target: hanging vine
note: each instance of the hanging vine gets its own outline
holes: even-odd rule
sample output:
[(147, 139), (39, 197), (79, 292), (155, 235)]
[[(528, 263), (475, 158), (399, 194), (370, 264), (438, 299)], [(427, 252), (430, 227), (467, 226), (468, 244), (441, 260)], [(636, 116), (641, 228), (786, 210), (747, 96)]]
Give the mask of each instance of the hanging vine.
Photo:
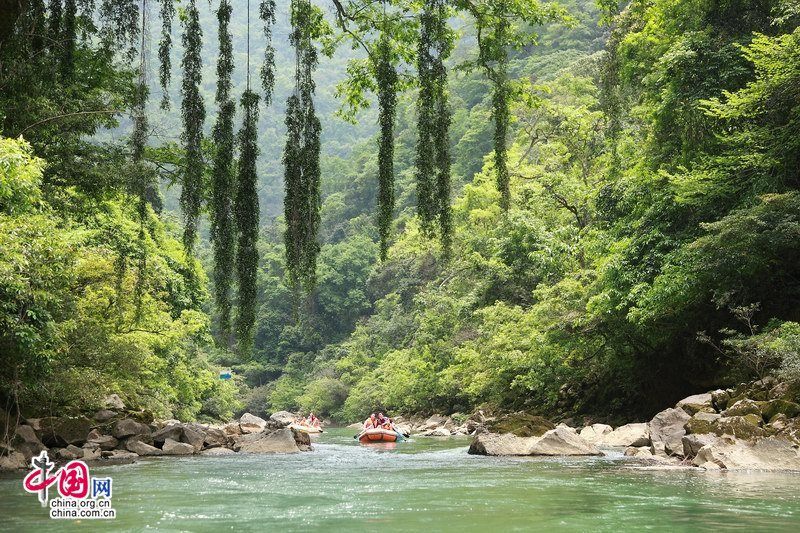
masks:
[(286, 191), (284, 204), (287, 227), (285, 241), (288, 274), (291, 285), (311, 290), (316, 280), (316, 263), (320, 248), (317, 239), (320, 221), (320, 146), (321, 124), (316, 115), (313, 99), (315, 90), (313, 75), (318, 60), (317, 51), (312, 42), (315, 35), (319, 35), (322, 19), (321, 13), (311, 5), (310, 0), (291, 0), (291, 16), (292, 32), (290, 38), (296, 52), (295, 90), (287, 102), (287, 139), (283, 159), (285, 167), (285, 185)]
[(204, 164), (201, 146), (203, 135), (203, 126), (205, 118), (205, 109), (200, 89), (202, 73), (202, 30), (200, 26), (196, 0), (190, 0), (186, 10), (182, 40), (184, 55), (182, 59), (183, 74), (182, 89), (182, 109), (183, 131), (182, 136), (185, 152), (185, 164), (180, 202), (184, 217), (184, 227), (183, 242), (185, 251), (188, 257), (193, 254), (196, 239), (198, 222), (203, 194), (203, 178)]
[(397, 86), (398, 78), (394, 64), (389, 36), (383, 33), (376, 49), (376, 58), (375, 73), (378, 90), (380, 132), (378, 162), (378, 225), (380, 241), (380, 254), (381, 260), (386, 260), (388, 251), (392, 220), (395, 202), (394, 165), (394, 127), (397, 99)]
[(63, 8), (61, 0), (50, 0), (49, 4), (48, 29), (48, 35), (50, 50), (54, 54), (60, 50), (61, 28), (63, 12)]
[(261, 68), (260, 75), (264, 92), (264, 100), (266, 107), (272, 103), (275, 81), (275, 50), (272, 41), (272, 32), (275, 22), (275, 0), (262, 0), (260, 4), (260, 17), (263, 23), (263, 29), (266, 43), (265, 47), (264, 60)]
[(510, 179), (508, 167), (507, 141), (510, 116), (509, 104), (508, 53), (504, 44), (508, 39), (509, 22), (505, 15), (505, 0), (500, 0), (498, 4), (499, 16), (494, 28), (494, 46), (486, 48), (488, 56), (483, 64), (495, 63), (494, 69), (487, 67), (488, 75), (493, 84), (492, 103), (492, 114), (495, 126), (494, 137), (494, 158), (497, 187), (501, 196), (500, 204), (504, 212), (508, 210), (511, 202), (510, 191)]
[(236, 268), (238, 287), (238, 310), (236, 318), (236, 329), (240, 354), (247, 354), (251, 352), (253, 332), (256, 317), (257, 297), (256, 281), (258, 262), (257, 244), (259, 220), (259, 202), (257, 192), (257, 181), (256, 162), (259, 152), (257, 144), (258, 106), (260, 96), (248, 88), (243, 95), (241, 101), (244, 116), (242, 127), (239, 133), (239, 158), (235, 205), (236, 225), (238, 236), (236, 260)]
[(168, 90), (171, 79), (171, 70), (172, 66), (171, 62), (172, 32), (172, 24), (175, 14), (175, 9), (174, 0), (160, 0), (160, 14), (162, 23), (161, 30), (161, 38), (159, 44), (158, 54), (159, 60), (159, 81), (162, 92), (161, 108), (167, 110), (170, 106), (170, 102)]
[(233, 70), (233, 55), (232, 36), (229, 29), (232, 7), (229, 0), (221, 0), (217, 15), (218, 20), (219, 52), (217, 64), (217, 89), (215, 99), (219, 111), (212, 132), (215, 147), (212, 173), (211, 208), (211, 241), (213, 246), (214, 266), (213, 280), (215, 301), (218, 313), (220, 331), (224, 337), (229, 338), (231, 330), (231, 288), (234, 272), (236, 238), (233, 211), (233, 199), (235, 187), (233, 171), (235, 103), (231, 97), (231, 78)]
[(420, 31), (418, 47), (418, 72), (420, 87), (418, 103), (418, 133), (416, 167), (418, 210), (423, 229), (428, 235), (432, 234), (437, 223), (445, 254), (449, 254), (452, 237), (452, 228), (450, 198), (450, 173), (451, 159), (449, 151), (449, 131), (451, 115), (447, 99), (447, 72), (444, 62), (453, 47), (447, 25), (447, 6), (445, 0), (433, 0), (425, 3), (420, 18)]

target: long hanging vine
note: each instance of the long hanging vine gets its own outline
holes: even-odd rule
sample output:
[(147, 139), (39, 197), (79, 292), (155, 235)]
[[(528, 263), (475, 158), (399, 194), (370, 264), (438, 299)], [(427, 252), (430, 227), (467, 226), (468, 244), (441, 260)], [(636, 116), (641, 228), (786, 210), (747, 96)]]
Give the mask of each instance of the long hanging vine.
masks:
[(195, 0), (190, 0), (186, 10), (182, 40), (184, 51), (182, 62), (183, 71), (182, 90), (182, 102), (183, 138), (185, 153), (185, 164), (180, 202), (184, 217), (184, 224), (183, 244), (187, 257), (193, 256), (197, 232), (197, 228), (203, 193), (203, 179), (204, 163), (201, 145), (203, 137), (203, 126), (205, 118), (205, 107), (199, 87), (202, 75), (202, 31), (199, 21), (199, 15)]
[(260, 71), (260, 75), (264, 92), (264, 101), (266, 106), (271, 105), (274, 90), (275, 80), (275, 50), (272, 41), (272, 30), (276, 20), (275, 15), (275, 0), (262, 0), (259, 8), (260, 17), (263, 23), (263, 30), (266, 43), (265, 47), (264, 60)]
[(394, 125), (396, 112), (398, 76), (394, 65), (390, 37), (383, 31), (376, 50), (376, 59), (375, 72), (378, 90), (380, 132), (378, 162), (378, 225), (380, 241), (380, 254), (381, 260), (386, 260), (388, 251), (392, 220), (395, 202), (394, 165)]
[(55, 54), (60, 50), (60, 45), (62, 28), (61, 28), (63, 13), (63, 8), (61, 0), (50, 0), (48, 12), (49, 12), (48, 21), (48, 36), (50, 51)]
[(510, 191), (510, 179), (508, 167), (507, 140), (510, 115), (509, 107), (508, 54), (505, 44), (508, 39), (509, 22), (505, 15), (505, 0), (499, 0), (497, 7), (499, 15), (495, 25), (493, 43), (493, 47), (486, 47), (488, 57), (484, 57), (484, 64), (489, 65), (492, 61), (495, 66), (486, 68), (488, 76), (493, 83), (492, 104), (492, 114), (495, 126), (494, 139), (494, 158), (497, 186), (501, 196), (500, 204), (504, 212), (508, 210), (511, 202)]
[(72, 79), (74, 71), (74, 58), (77, 34), (76, 35), (77, 0), (66, 0), (64, 4), (63, 21), (63, 32), (60, 45), (62, 50), (61, 65), (61, 73), (62, 79), (68, 81)]
[(175, 14), (175, 9), (174, 0), (160, 0), (161, 7), (160, 12), (162, 24), (158, 53), (159, 61), (159, 80), (162, 91), (162, 98), (160, 106), (163, 109), (169, 109), (170, 105), (168, 90), (171, 79), (171, 70), (172, 66), (171, 62), (172, 32), (172, 24)]
[(250, 7), (248, 1), (247, 68), (247, 85), (241, 100), (243, 112), (243, 121), (239, 136), (239, 158), (235, 202), (234, 208), (237, 234), (236, 268), (238, 291), (238, 310), (235, 324), (240, 354), (246, 355), (250, 353), (253, 341), (253, 332), (256, 316), (257, 298), (256, 281), (258, 262), (257, 244), (259, 220), (259, 202), (257, 192), (257, 179), (256, 162), (259, 152), (257, 144), (259, 96), (250, 88), (250, 64), (249, 11)]
[(235, 186), (233, 170), (234, 138), (234, 116), (236, 106), (231, 96), (231, 78), (233, 70), (233, 55), (232, 38), (229, 27), (232, 8), (229, 0), (221, 0), (217, 14), (219, 26), (219, 55), (217, 63), (217, 88), (215, 100), (218, 107), (218, 114), (212, 132), (215, 148), (212, 174), (211, 207), (211, 240), (213, 245), (214, 267), (213, 279), (215, 299), (218, 313), (220, 331), (225, 338), (229, 338), (231, 330), (231, 287), (234, 275), (236, 233), (233, 212), (233, 199)]
[(284, 203), (286, 223), (285, 246), (289, 279), (292, 285), (310, 290), (316, 282), (316, 263), (320, 248), (317, 239), (320, 221), (320, 145), (321, 125), (315, 111), (313, 99), (315, 88), (313, 73), (318, 61), (317, 51), (312, 42), (312, 33), (319, 22), (310, 0), (291, 0), (291, 17), (292, 31), (290, 39), (296, 53), (295, 91), (288, 99), (286, 119), (287, 138), (283, 159), (285, 167), (285, 185), (286, 191)]
[(418, 103), (418, 135), (416, 161), (418, 212), (424, 232), (432, 234), (437, 221), (445, 254), (449, 254), (452, 237), (452, 228), (450, 198), (450, 174), (449, 131), (451, 115), (447, 99), (447, 72), (444, 63), (452, 47), (447, 26), (447, 6), (445, 0), (432, 0), (424, 4), (420, 19), (420, 33), (418, 47), (418, 72), (420, 87)]

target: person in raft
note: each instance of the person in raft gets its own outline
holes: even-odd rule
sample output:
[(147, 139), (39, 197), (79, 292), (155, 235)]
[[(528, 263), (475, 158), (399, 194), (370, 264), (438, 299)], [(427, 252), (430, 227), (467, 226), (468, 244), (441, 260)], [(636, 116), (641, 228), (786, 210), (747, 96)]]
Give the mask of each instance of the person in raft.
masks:
[(378, 419), (376, 413), (372, 413), (369, 418), (366, 419), (363, 426), (365, 430), (379, 428), (380, 424)]
[(320, 427), (321, 424), (319, 419), (315, 416), (313, 412), (311, 412), (307, 418), (306, 421), (307, 425), (308, 425), (312, 427)]

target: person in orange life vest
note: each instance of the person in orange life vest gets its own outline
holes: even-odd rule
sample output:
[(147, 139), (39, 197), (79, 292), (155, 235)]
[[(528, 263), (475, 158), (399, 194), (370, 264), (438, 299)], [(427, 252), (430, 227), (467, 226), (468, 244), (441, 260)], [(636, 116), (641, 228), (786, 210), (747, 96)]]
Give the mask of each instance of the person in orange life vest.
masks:
[(372, 413), (369, 418), (365, 420), (364, 425), (364, 429), (371, 429), (379, 427), (379, 421), (375, 413)]

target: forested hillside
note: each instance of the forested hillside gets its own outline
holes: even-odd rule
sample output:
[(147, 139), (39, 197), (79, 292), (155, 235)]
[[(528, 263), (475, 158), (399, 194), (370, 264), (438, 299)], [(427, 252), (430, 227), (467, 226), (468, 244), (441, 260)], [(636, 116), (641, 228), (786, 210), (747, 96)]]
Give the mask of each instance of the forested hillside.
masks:
[[(6, 408), (32, 413), (84, 408), (113, 391), (130, 405), (184, 418), (226, 418), (239, 411), (305, 410), (347, 421), (379, 408), (397, 413), (469, 412), (481, 406), (559, 416), (589, 415), (608, 419), (651, 415), (685, 395), (773, 372), (800, 379), (800, 7), (796, 0), (667, 0), (530, 2), (524, 1), (253, 2), (251, 21), (238, 2), (182, 2), (169, 19), (170, 0), (154, 1), (142, 20), (138, 1), (109, 4), (30, 1), (12, 29), (0, 28), (0, 332), (2, 395)], [(260, 65), (274, 46), (274, 82), (262, 84)], [(166, 53), (159, 16), (172, 21)], [(220, 27), (232, 37), (228, 54), (220, 43)], [(217, 379), (230, 368), (232, 381)]]

